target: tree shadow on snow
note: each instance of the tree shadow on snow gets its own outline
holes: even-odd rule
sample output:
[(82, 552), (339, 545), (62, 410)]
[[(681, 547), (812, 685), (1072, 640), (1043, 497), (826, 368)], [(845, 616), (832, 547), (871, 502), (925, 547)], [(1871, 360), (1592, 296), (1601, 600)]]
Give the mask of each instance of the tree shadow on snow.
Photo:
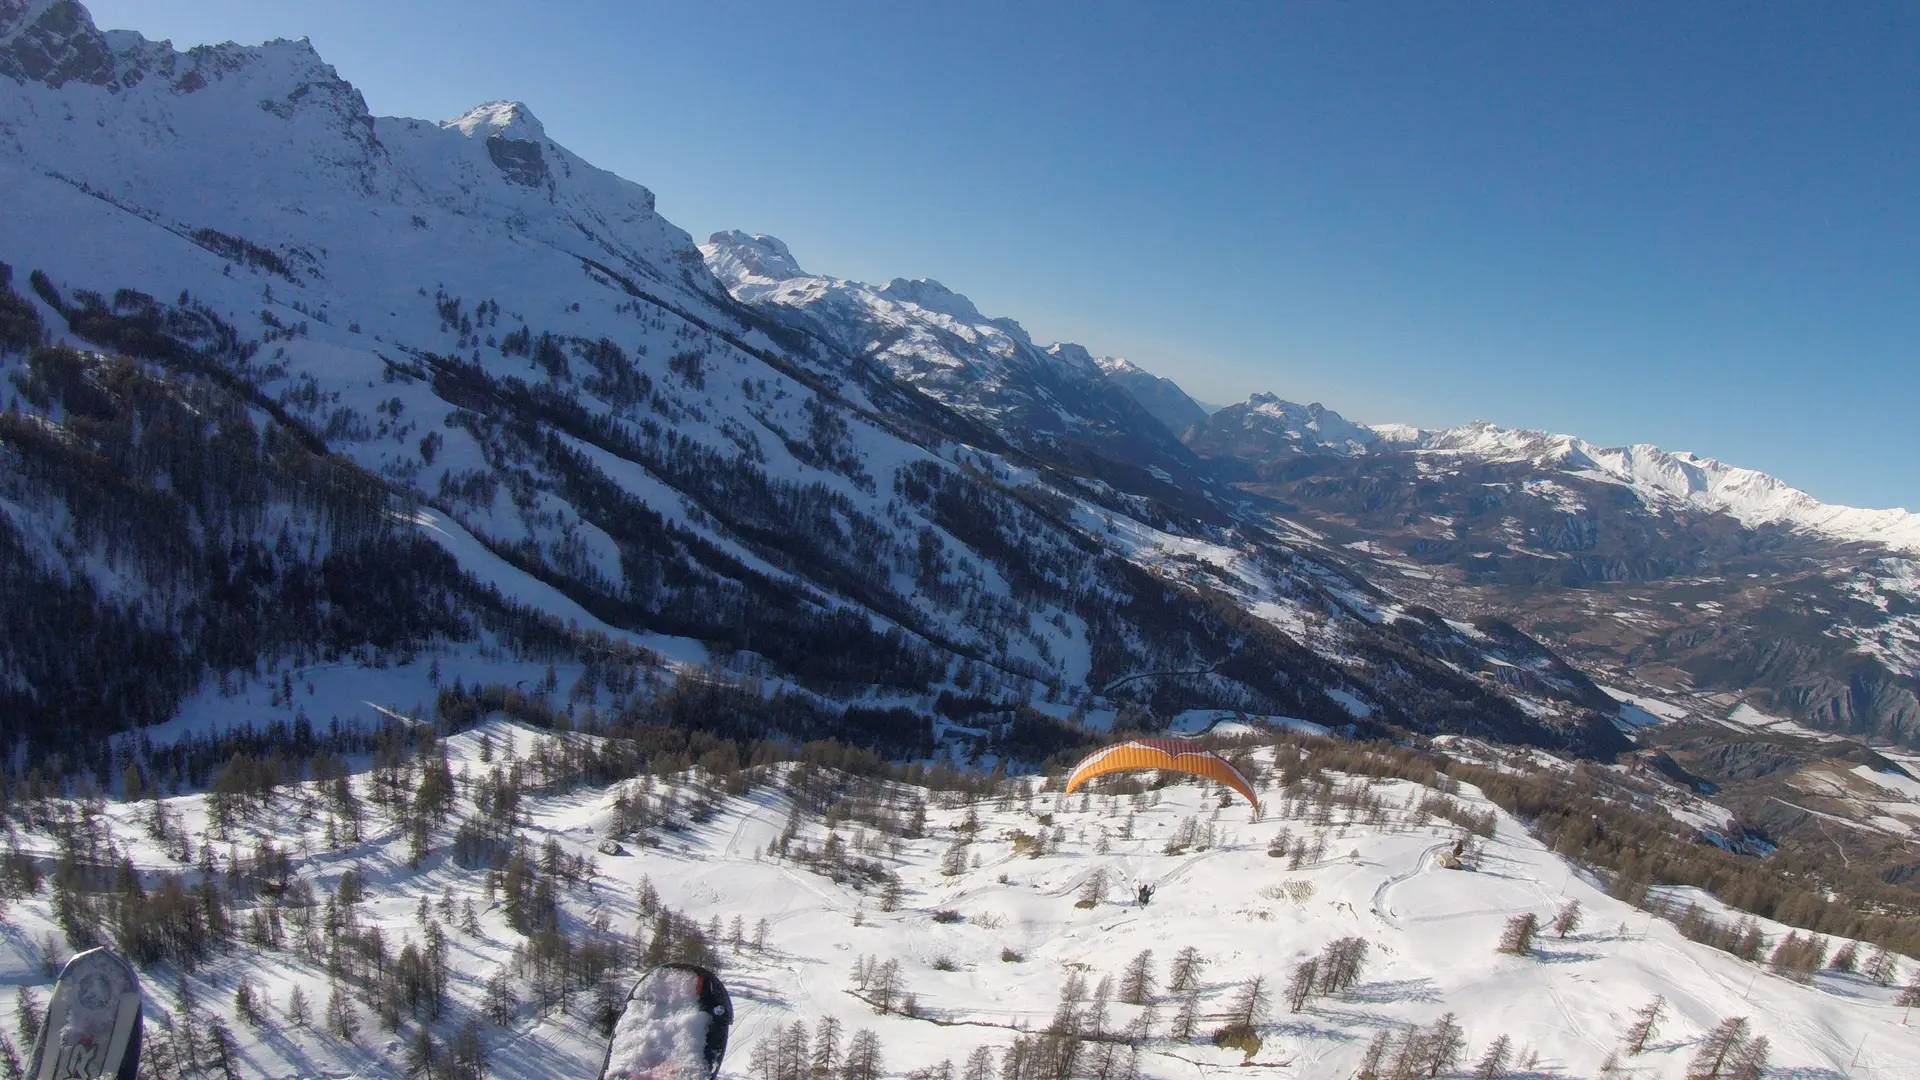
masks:
[(1544, 949), (1536, 948), (1533, 958), (1540, 962), (1552, 964), (1575, 963), (1597, 960), (1602, 958), (1602, 954), (1594, 952), (1587, 952), (1574, 950), (1560, 951), (1549, 951)]
[(1343, 1043), (1355, 1041), (1357, 1036), (1340, 1028), (1328, 1026), (1306, 1017), (1302, 1014), (1288, 1014), (1286, 1018), (1269, 1026), (1272, 1031), (1305, 1039), (1322, 1040)]
[(1440, 996), (1431, 978), (1422, 977), (1417, 979), (1383, 980), (1366, 983), (1352, 989), (1341, 995), (1341, 1000), (1352, 1002), (1375, 1004), (1399, 1001), (1433, 1002), (1439, 1000)]
[(1845, 1075), (1833, 1069), (1822, 1067), (1769, 1068), (1768, 1074), (1781, 1080), (1846, 1080)]

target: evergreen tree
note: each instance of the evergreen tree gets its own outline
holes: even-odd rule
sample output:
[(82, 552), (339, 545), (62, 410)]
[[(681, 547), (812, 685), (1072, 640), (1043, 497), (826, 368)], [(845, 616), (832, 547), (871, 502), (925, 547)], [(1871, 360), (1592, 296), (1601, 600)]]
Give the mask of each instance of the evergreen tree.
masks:
[(1891, 985), (1897, 975), (1897, 962), (1892, 952), (1883, 946), (1877, 946), (1869, 958), (1863, 974), (1880, 986)]
[(1687, 1070), (1688, 1080), (1720, 1080), (1747, 1042), (1750, 1025), (1747, 1017), (1731, 1017), (1724, 1020), (1705, 1036)]
[(15, 999), (15, 1014), (16, 1026), (22, 1045), (30, 1047), (36, 1045), (40, 1030), (44, 1022), (44, 1009), (31, 989), (23, 985), (18, 988)]
[(1748, 1040), (1735, 1052), (1728, 1074), (1729, 1080), (1762, 1080), (1769, 1062), (1770, 1050), (1768, 1037), (1763, 1035)]
[(259, 1027), (262, 1021), (254, 991), (249, 981), (243, 977), (237, 983), (233, 999), (235, 1015), (252, 1027)]
[(1182, 997), (1181, 1006), (1173, 1022), (1172, 1034), (1176, 1038), (1184, 1041), (1192, 1038), (1198, 1025), (1199, 1015), (1199, 992), (1197, 987), (1190, 987)]
[(327, 1028), (334, 1036), (346, 1042), (354, 1042), (360, 1030), (360, 1020), (357, 1012), (339, 984), (334, 984), (330, 992), (326, 1009)]
[(1920, 1006), (1920, 971), (1917, 971), (1913, 978), (1903, 990), (1896, 1004), (1903, 1007), (1909, 1007)]
[(284, 1012), (289, 1025), (297, 1029), (302, 1029), (308, 1026), (311, 1019), (308, 999), (302, 987), (297, 982), (290, 991)]
[(1858, 962), (1858, 943), (1848, 939), (1834, 955), (1829, 965), (1829, 969), (1838, 973), (1851, 974), (1857, 970)]
[(1465, 1040), (1454, 1013), (1448, 1012), (1433, 1023), (1428, 1030), (1425, 1040), (1426, 1060), (1426, 1076), (1432, 1078), (1454, 1067), (1465, 1048)]
[(1131, 959), (1123, 972), (1118, 996), (1123, 1003), (1139, 1006), (1147, 1004), (1154, 990), (1154, 981), (1151, 967), (1152, 950), (1142, 950)]
[(1230, 1006), (1229, 1015), (1229, 1028), (1237, 1030), (1250, 1031), (1266, 1020), (1270, 1010), (1271, 1000), (1264, 976), (1255, 976), (1244, 983)]
[(1296, 964), (1292, 970), (1285, 992), (1290, 1012), (1300, 1012), (1312, 998), (1319, 980), (1319, 964), (1317, 958), (1309, 958)]
[(429, 1029), (423, 1025), (418, 1027), (409, 1048), (406, 1064), (407, 1075), (411, 1077), (427, 1076), (431, 1074), (440, 1058), (439, 1048), (436, 1044)]
[(12, 1041), (0, 1033), (0, 1080), (23, 1080), (23, 1067), (19, 1054)]
[(1362, 1061), (1356, 1076), (1356, 1080), (1380, 1080), (1382, 1068), (1391, 1044), (1391, 1037), (1388, 1031), (1383, 1028), (1376, 1031), (1364, 1051)]
[(232, 1033), (220, 1020), (214, 1019), (207, 1024), (205, 1039), (206, 1045), (204, 1055), (222, 1080), (241, 1080), (238, 1068), (238, 1058)]
[(871, 1029), (859, 1029), (849, 1040), (846, 1057), (841, 1070), (841, 1080), (881, 1080), (883, 1066), (880, 1043)]
[(1168, 990), (1175, 992), (1183, 992), (1192, 988), (1206, 962), (1200, 955), (1195, 947), (1188, 946), (1181, 949), (1176, 955), (1170, 968)]
[(839, 1071), (842, 1036), (842, 1026), (836, 1018), (828, 1016), (821, 1019), (816, 1029), (809, 1069), (810, 1080), (833, 1080)]
[(1533, 947), (1533, 940), (1539, 928), (1539, 918), (1534, 914), (1530, 912), (1511, 917), (1507, 922), (1498, 946), (1497, 951), (1518, 956), (1526, 956), (1531, 954)]
[(1569, 900), (1558, 909), (1553, 924), (1553, 931), (1558, 938), (1565, 938), (1571, 933), (1577, 932), (1583, 921), (1582, 905), (1578, 899)]
[(1666, 1003), (1663, 996), (1657, 996), (1646, 1005), (1635, 1011), (1635, 1020), (1628, 1027), (1623, 1036), (1623, 1042), (1629, 1056), (1637, 1056), (1645, 1051), (1648, 1043), (1657, 1033), (1657, 1028), (1663, 1017)]
[(961, 1080), (994, 1080), (992, 1048), (985, 1045), (976, 1047), (970, 1052), (962, 1071)]
[(1500, 1034), (1490, 1045), (1474, 1068), (1474, 1076), (1479, 1080), (1500, 1080), (1508, 1075), (1512, 1050), (1510, 1038), (1505, 1034)]

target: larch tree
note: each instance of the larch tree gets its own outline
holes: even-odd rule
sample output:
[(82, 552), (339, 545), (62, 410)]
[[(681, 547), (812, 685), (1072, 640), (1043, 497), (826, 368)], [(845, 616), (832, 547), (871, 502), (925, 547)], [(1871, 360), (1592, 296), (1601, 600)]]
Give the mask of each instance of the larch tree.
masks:
[(1533, 949), (1533, 940), (1539, 929), (1539, 918), (1533, 913), (1529, 912), (1509, 918), (1496, 951), (1518, 956), (1529, 956)]
[(1634, 1020), (1623, 1033), (1623, 1042), (1629, 1056), (1637, 1056), (1645, 1051), (1650, 1040), (1655, 1036), (1659, 1024), (1663, 1018), (1666, 1003), (1663, 996), (1657, 996), (1647, 1004), (1634, 1012)]
[(1300, 1012), (1312, 998), (1319, 981), (1319, 964), (1316, 958), (1309, 958), (1296, 964), (1292, 970), (1285, 992), (1287, 1003), (1291, 1012)]
[(1501, 1034), (1491, 1043), (1474, 1068), (1474, 1076), (1479, 1080), (1500, 1080), (1508, 1075), (1512, 1053), (1511, 1039), (1507, 1034)]
[(1206, 962), (1199, 954), (1197, 949), (1190, 945), (1181, 949), (1176, 955), (1170, 967), (1168, 989), (1175, 992), (1183, 992), (1192, 988)]
[(1688, 1080), (1719, 1080), (1726, 1075), (1729, 1067), (1748, 1040), (1750, 1023), (1747, 1017), (1730, 1017), (1725, 1019), (1706, 1035), (1690, 1063), (1687, 1072)]
[(1568, 901), (1558, 909), (1553, 924), (1553, 931), (1557, 937), (1562, 938), (1578, 931), (1583, 921), (1582, 905), (1578, 899)]
[(1152, 971), (1152, 950), (1143, 950), (1132, 958), (1123, 970), (1119, 991), (1119, 999), (1125, 1004), (1141, 1006), (1148, 1004), (1154, 989), (1154, 981)]

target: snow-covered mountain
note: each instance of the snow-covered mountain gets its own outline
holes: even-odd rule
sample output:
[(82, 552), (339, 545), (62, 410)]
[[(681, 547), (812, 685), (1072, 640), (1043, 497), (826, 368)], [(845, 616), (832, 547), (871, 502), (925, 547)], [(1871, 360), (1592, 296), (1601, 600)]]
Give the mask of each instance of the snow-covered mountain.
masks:
[(1168, 425), (1162, 425), (1081, 346), (1067, 342), (1040, 346), (1014, 319), (985, 317), (966, 297), (933, 280), (896, 278), (879, 286), (804, 272), (784, 242), (770, 236), (731, 231), (714, 234), (701, 250), (709, 267), (738, 300), (789, 322), (850, 355), (882, 363), (901, 380), (993, 430), (1014, 445), (1051, 456), (1089, 449), (1114, 464), (1137, 470), (1157, 469), (1193, 482), (1195, 462)]
[[(1110, 718), (1123, 709), (1238, 708), (1332, 724), (1390, 722), (1605, 751), (1613, 703), (1535, 642), (1410, 607), (1216, 500), (1199, 462), (1076, 345), (1041, 346), (935, 282), (900, 280), (876, 287), (806, 275), (778, 241), (725, 234), (703, 253), (657, 211), (647, 189), (593, 167), (550, 139), (525, 105), (493, 101), (445, 123), (370, 116), (360, 95), (302, 41), (176, 50), (128, 32), (99, 32), (78, 4), (7, 0), (0, 43), (0, 197), (37, 212), (0, 216), (0, 260), (16, 269), (2, 300), (21, 330), (0, 352), (19, 412), (0, 424), (0, 550), (10, 573), (61, 600), (9, 629), (1, 689), (37, 740), (75, 721), (108, 729), (242, 699), (297, 713), (290, 690), (327, 664), (416, 672), (415, 697), (381, 704), (402, 711), (434, 696), (426, 672), (480, 655), (585, 664), (626, 709), (697, 663), (813, 703), (783, 720), (792, 735), (834, 733), (900, 752), (961, 721), (1006, 723), (1019, 706)], [(236, 508), (192, 494), (221, 488), (220, 438), (271, 448), (291, 441), (342, 473), (340, 504), (301, 495), (307, 463), (261, 455), (262, 495)], [(49, 644), (85, 632), (98, 652), (134, 656), (116, 694), (82, 693), (98, 677)], [(223, 424), (138, 422), (151, 392), (178, 417), (219, 415)], [(141, 498), (108, 498), (76, 478), (104, 469)], [(115, 375), (113, 353), (129, 353), (160, 389)], [(380, 715), (344, 691), (331, 699), (343, 721)], [(78, 628), (56, 620), (74, 605), (98, 615)]]
[(1125, 359), (1101, 356), (1095, 360), (1108, 377), (1120, 385), (1146, 410), (1177, 436), (1183, 436), (1190, 429), (1206, 420), (1209, 410), (1190, 397), (1173, 381), (1153, 374)]
[(1379, 441), (1379, 436), (1372, 428), (1352, 423), (1319, 403), (1301, 406), (1268, 393), (1257, 393), (1245, 402), (1219, 409), (1182, 435), (1199, 455), (1253, 462), (1304, 454), (1330, 454), (1348, 456), (1368, 453)]

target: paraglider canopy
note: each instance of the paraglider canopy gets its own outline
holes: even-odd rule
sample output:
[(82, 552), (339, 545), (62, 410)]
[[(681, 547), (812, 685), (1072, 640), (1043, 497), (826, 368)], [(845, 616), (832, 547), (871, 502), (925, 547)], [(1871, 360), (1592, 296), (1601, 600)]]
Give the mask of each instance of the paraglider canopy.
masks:
[(1259, 803), (1252, 786), (1240, 772), (1217, 754), (1181, 739), (1133, 739), (1102, 748), (1080, 761), (1069, 774), (1066, 789), (1069, 794), (1093, 778), (1115, 772), (1150, 770), (1174, 771), (1208, 778), (1231, 787), (1256, 807)]

